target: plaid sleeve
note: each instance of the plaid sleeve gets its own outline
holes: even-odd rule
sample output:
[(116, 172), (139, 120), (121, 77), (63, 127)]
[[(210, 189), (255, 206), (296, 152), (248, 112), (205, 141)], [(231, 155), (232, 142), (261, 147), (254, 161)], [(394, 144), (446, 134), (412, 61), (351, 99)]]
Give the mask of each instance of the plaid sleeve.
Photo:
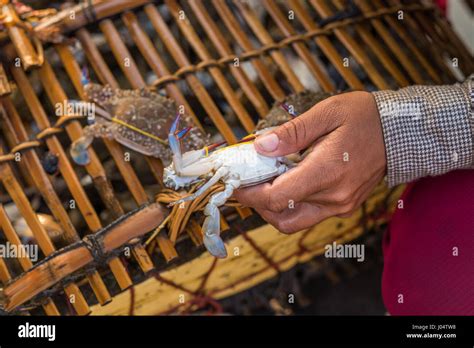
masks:
[(381, 91), (373, 92), (381, 119), (386, 150), (387, 162), (387, 179), (389, 186), (405, 183), (426, 176), (440, 175), (452, 170), (473, 167), (474, 147), (474, 74), (463, 83), (451, 85), (437, 86), (411, 86), (395, 91)]

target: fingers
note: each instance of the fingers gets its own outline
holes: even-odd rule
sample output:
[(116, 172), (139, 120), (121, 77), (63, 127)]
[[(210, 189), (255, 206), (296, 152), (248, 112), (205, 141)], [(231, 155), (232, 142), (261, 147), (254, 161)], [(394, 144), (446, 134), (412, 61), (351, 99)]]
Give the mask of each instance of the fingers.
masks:
[(290, 234), (309, 228), (331, 216), (336, 215), (336, 213), (332, 207), (321, 206), (313, 203), (304, 202), (302, 203), (298, 203), (293, 209), (287, 208), (286, 210), (277, 213), (262, 209), (256, 209), (259, 214), (269, 223), (279, 230), (280, 232)]
[(263, 209), (275, 212), (279, 212), (298, 202), (303, 201), (308, 196), (324, 189), (331, 184), (335, 180), (335, 176), (331, 174), (324, 166), (329, 162), (322, 159), (325, 158), (324, 149), (315, 148), (299, 165), (278, 177), (272, 182), (239, 190), (235, 192), (234, 196), (240, 203), (246, 206)]
[(282, 125), (272, 132), (266, 134), (259, 137), (255, 140), (255, 147), (258, 152), (264, 155), (271, 156), (282, 156), (297, 152), (307, 147), (320, 137), (335, 129), (338, 125), (334, 116), (337, 109), (336, 105), (338, 104), (337, 99), (329, 98), (315, 105), (315, 106), (300, 116)]

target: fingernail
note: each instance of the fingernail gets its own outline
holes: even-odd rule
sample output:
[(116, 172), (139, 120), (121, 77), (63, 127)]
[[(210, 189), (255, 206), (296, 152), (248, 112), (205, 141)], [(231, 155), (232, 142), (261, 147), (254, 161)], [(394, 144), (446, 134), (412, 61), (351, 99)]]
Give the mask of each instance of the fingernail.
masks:
[(255, 142), (258, 147), (267, 152), (272, 152), (276, 150), (278, 146), (279, 142), (279, 138), (278, 137), (275, 133), (271, 133), (271, 134), (261, 136), (256, 138)]

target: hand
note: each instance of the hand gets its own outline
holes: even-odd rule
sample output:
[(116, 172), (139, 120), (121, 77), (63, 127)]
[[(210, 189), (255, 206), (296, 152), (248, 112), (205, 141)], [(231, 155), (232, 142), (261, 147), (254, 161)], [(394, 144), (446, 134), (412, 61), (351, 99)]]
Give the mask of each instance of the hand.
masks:
[(351, 92), (331, 97), (319, 103), (303, 114), (279, 127), (274, 131), (257, 138), (254, 145), (259, 154), (270, 156), (284, 156), (311, 147), (308, 155), (295, 167), (277, 178), (272, 182), (236, 191), (235, 196), (243, 205), (253, 207), (268, 222), (284, 233), (292, 233), (312, 226), (331, 216), (349, 216), (358, 208), (384, 176), (386, 168), (386, 158), (381, 124), (374, 97), (369, 92)]

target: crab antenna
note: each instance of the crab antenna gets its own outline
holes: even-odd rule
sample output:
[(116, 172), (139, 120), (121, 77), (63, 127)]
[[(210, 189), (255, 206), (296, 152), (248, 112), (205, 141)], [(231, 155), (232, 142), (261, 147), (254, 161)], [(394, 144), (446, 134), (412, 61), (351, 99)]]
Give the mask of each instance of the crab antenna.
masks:
[(293, 111), (288, 104), (282, 102), (281, 104), (280, 102), (280, 107), (281, 107), (289, 114), (293, 117), (297, 117), (298, 115), (295, 111), (294, 113), (294, 109), (293, 107)]
[(182, 132), (177, 132), (177, 128), (179, 123), (180, 117), (180, 113), (178, 113), (175, 120), (173, 122), (168, 135), (168, 140), (173, 156), (173, 163), (175, 167), (176, 173), (177, 171), (178, 175), (182, 167), (182, 156), (180, 147), (179, 134)]
[(81, 84), (84, 86), (90, 83), (91, 82), (90, 80), (88, 68), (85, 66), (84, 65), (81, 71)]

